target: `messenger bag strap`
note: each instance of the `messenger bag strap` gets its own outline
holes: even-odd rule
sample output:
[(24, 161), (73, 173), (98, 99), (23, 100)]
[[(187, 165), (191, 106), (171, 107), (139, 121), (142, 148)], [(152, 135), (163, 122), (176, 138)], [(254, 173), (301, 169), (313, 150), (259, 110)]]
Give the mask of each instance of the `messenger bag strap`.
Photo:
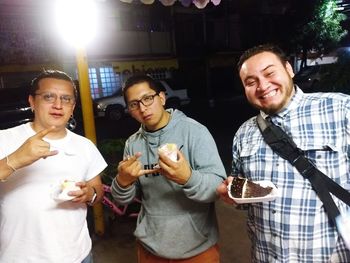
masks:
[(350, 193), (319, 170), (315, 166), (309, 159), (305, 157), (302, 150), (298, 148), (292, 139), (278, 126), (273, 123), (269, 117), (265, 120), (259, 113), (257, 119), (258, 126), (266, 143), (278, 154), (283, 158), (289, 161), (300, 173), (303, 177), (309, 180), (313, 188), (323, 203), (328, 214), (335, 224), (335, 219), (340, 213), (329, 192), (331, 192), (348, 205), (350, 205)]

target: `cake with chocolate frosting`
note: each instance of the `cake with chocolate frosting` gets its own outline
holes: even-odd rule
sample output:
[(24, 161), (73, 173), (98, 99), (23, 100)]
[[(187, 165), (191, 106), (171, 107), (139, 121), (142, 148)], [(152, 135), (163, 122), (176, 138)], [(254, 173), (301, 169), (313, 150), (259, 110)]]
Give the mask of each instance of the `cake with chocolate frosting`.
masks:
[(245, 198), (262, 197), (267, 195), (270, 194), (273, 189), (273, 188), (269, 186), (265, 187), (241, 177), (233, 177), (233, 180), (231, 184), (231, 189), (230, 189), (232, 197), (237, 198)]

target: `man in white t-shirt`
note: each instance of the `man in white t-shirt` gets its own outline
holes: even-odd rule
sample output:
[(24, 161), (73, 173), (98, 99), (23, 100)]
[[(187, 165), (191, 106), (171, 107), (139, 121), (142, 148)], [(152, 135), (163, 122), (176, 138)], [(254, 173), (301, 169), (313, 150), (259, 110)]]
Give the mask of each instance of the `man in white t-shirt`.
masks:
[[(76, 88), (71, 78), (63, 72), (55, 70), (45, 70), (36, 78), (32, 82), (29, 97), (29, 102), (34, 115), (34, 121), (1, 131), (0, 133), (0, 262), (67, 263), (82, 263), (92, 262), (91, 249), (91, 242), (86, 221), (87, 205), (92, 205), (101, 200), (103, 193), (101, 180), (99, 174), (108, 166), (94, 144), (89, 140), (66, 129), (67, 123), (73, 113), (77, 96)], [(63, 196), (55, 189), (65, 181), (71, 181), (75, 182), (76, 189)]]

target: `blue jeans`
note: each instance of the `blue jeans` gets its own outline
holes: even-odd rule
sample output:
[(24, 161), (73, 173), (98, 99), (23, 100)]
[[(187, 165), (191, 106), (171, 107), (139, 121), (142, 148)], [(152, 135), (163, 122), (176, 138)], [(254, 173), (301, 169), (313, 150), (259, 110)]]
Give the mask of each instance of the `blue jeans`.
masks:
[(87, 256), (82, 262), (83, 263), (93, 263), (93, 259), (92, 252), (90, 252)]

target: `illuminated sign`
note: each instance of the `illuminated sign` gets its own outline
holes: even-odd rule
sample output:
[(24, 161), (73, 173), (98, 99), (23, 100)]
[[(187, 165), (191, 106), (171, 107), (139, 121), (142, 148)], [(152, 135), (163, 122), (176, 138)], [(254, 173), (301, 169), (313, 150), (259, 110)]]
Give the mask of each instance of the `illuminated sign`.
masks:
[(112, 65), (115, 72), (120, 74), (127, 75), (142, 73), (143, 74), (149, 74), (168, 71), (172, 71), (178, 69), (178, 63), (176, 59), (168, 59), (166, 60), (159, 60), (137, 61), (130, 61), (112, 62)]

